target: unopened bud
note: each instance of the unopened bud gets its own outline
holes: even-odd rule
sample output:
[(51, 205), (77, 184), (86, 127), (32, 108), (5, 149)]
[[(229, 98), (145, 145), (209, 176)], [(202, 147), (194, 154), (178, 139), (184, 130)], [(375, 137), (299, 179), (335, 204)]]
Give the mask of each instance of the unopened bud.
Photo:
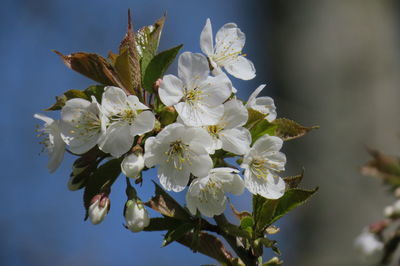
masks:
[(125, 209), (124, 214), (125, 218), (126, 228), (133, 232), (138, 232), (142, 231), (145, 227), (149, 225), (150, 221), (148, 213), (143, 204), (143, 203), (139, 202), (136, 200), (128, 200), (125, 205)]
[(121, 169), (125, 176), (132, 178), (138, 178), (145, 165), (144, 164), (144, 158), (142, 153), (134, 154), (136, 153), (132, 153), (127, 156), (124, 159), (121, 164)]
[(157, 79), (157, 80), (153, 85), (153, 91), (156, 92), (157, 92), (159, 88), (162, 81), (162, 79)]
[(89, 218), (94, 225), (101, 223), (104, 219), (108, 212), (110, 207), (110, 201), (108, 197), (108, 196), (103, 193), (99, 194), (98, 194), (92, 198), (90, 208), (89, 206), (88, 214)]

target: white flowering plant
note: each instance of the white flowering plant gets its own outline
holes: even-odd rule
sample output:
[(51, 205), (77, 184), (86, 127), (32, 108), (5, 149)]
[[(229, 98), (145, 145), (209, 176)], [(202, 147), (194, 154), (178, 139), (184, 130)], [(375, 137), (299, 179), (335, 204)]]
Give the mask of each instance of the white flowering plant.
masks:
[(388, 187), (390, 192), (394, 198), (393, 204), (387, 206), (382, 210), (383, 218), (367, 226), (355, 240), (354, 245), (360, 256), (368, 265), (392, 265), (397, 264), (399, 260), (398, 251), (400, 244), (400, 158), (388, 155), (376, 150), (369, 149), (369, 153), (374, 158), (361, 167), (361, 173), (365, 175), (372, 176), (380, 179)]
[[(317, 191), (297, 188), (304, 174), (285, 178), (281, 173), (285, 170), (286, 156), (280, 151), (285, 141), (303, 136), (315, 127), (306, 127), (286, 118), (277, 118), (276, 109), (272, 97), (258, 97), (265, 84), (258, 87), (246, 102), (237, 98), (230, 76), (244, 80), (253, 79), (256, 74), (254, 65), (242, 52), (245, 42), (245, 34), (233, 23), (227, 23), (218, 30), (214, 39), (211, 23), (208, 18), (200, 36), (201, 53), (184, 52), (179, 55), (177, 76), (164, 73), (177, 56), (182, 44), (162, 52), (156, 52), (166, 16), (134, 33), (129, 13), (127, 33), (120, 45), (118, 54), (110, 52), (107, 59), (96, 54), (80, 52), (66, 55), (56, 52), (67, 66), (98, 83), (83, 90), (70, 90), (57, 97), (55, 102), (47, 111), (61, 110), (61, 119), (55, 120), (39, 114), (34, 115), (46, 123), (40, 130), (50, 159), (48, 167), (52, 173), (61, 163), (65, 151), (78, 157), (74, 163), (68, 185), (69, 190), (83, 189), (86, 217), (94, 224), (101, 223), (110, 209), (110, 199), (111, 187), (122, 172), (126, 177), (125, 227), (133, 232), (146, 231), (166, 231), (163, 246), (176, 241), (192, 250), (214, 258), (223, 265), (277, 265), (282, 263), (278, 257), (263, 262), (263, 248), (271, 248), (276, 254), (281, 255), (276, 243), (270, 236), (280, 230), (272, 224), (289, 211), (307, 201)], [(151, 179), (145, 173), (150, 168), (157, 168), (157, 178), (155, 184), (155, 195), (146, 202), (139, 198), (141, 183)], [(238, 211), (228, 200), (233, 195), (240, 195), (246, 190), (252, 194), (253, 211)], [(228, 221), (224, 214), (229, 203), (237, 221)], [(172, 193), (186, 193), (186, 202), (181, 204), (172, 197)], [(160, 213), (158, 217), (150, 217), (146, 207)], [(221, 238), (232, 248), (227, 248)]]

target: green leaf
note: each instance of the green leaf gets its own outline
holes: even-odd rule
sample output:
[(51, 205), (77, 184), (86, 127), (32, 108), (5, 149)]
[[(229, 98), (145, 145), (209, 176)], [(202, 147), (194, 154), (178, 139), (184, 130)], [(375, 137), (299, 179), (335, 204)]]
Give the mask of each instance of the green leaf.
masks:
[(283, 260), (282, 262), (278, 257), (274, 257), (267, 262), (261, 265), (264, 266), (276, 266), (281, 265), (283, 264)]
[(177, 228), (169, 230), (165, 236), (162, 246), (166, 246), (171, 243), (171, 242), (176, 241), (183, 237), (186, 233), (190, 232), (194, 228), (193, 224), (189, 223), (182, 223), (182, 224), (177, 227)]
[(95, 96), (98, 102), (101, 103), (101, 98), (104, 91), (104, 86), (98, 85), (93, 85), (84, 90), (84, 91), (73, 89), (66, 91), (63, 95), (59, 96), (56, 96), (56, 103), (55, 103), (50, 107), (44, 110), (46, 111), (50, 111), (61, 110), (62, 108), (68, 100), (75, 98), (80, 98), (85, 99), (91, 101), (91, 96)]
[(263, 235), (265, 230), (269, 225), (273, 223), (279, 219), (284, 215), (295, 208), (305, 203), (318, 189), (310, 190), (305, 190), (297, 188), (287, 190), (284, 195), (280, 198), (276, 200), (264, 199), (266, 200), (262, 203), (262, 207), (257, 206), (255, 221), (256, 227), (256, 231), (259, 235)]
[(277, 126), (271, 123), (264, 119), (260, 121), (253, 126), (250, 131), (252, 138), (252, 143), (253, 143), (258, 139), (263, 136), (267, 134), (271, 136), (277, 135), (276, 134)]
[(79, 73), (91, 79), (104, 85), (117, 86), (123, 88), (125, 88), (120, 81), (118, 75), (115, 70), (113, 66), (104, 58), (97, 54), (80, 52), (67, 55), (64, 55), (58, 51), (54, 51), (62, 60), (67, 67), (74, 70)]
[(163, 16), (152, 25), (144, 27), (139, 30), (136, 35), (136, 39), (138, 46), (138, 50), (140, 57), (140, 62), (142, 78), (144, 77), (146, 70), (148, 65), (152, 59), (156, 54), (158, 47), (162, 31), (165, 21), (165, 16)]
[(154, 182), (155, 186), (155, 195), (149, 201), (145, 203), (145, 205), (155, 210), (165, 216), (178, 219), (185, 220), (190, 220), (191, 215), (177, 202), (167, 193), (158, 185)]
[(173, 48), (161, 52), (152, 58), (147, 67), (144, 74), (143, 83), (144, 88), (151, 93), (153, 89), (153, 85), (157, 80), (157, 79), (161, 78), (170, 65), (175, 59), (179, 51), (183, 45), (180, 45)]
[(265, 119), (266, 115), (260, 112), (253, 109), (248, 109), (248, 120), (245, 125), (246, 128), (250, 129), (257, 123)]
[(289, 140), (301, 137), (303, 136), (310, 131), (314, 129), (318, 129), (320, 127), (318, 126), (306, 127), (301, 125), (294, 121), (286, 118), (280, 118), (275, 120), (272, 122), (276, 127), (277, 125), (276, 131), (276, 135), (284, 140)]
[(150, 219), (150, 223), (146, 228), (145, 226), (144, 231), (160, 231), (176, 229), (178, 226), (182, 224), (182, 221), (180, 220), (168, 217), (156, 217)]
[(113, 183), (115, 182), (121, 171), (121, 166), (120, 168), (121, 160), (119, 159), (113, 159), (98, 167), (97, 170), (89, 177), (84, 193), (84, 205), (86, 210), (86, 214), (85, 219), (86, 220), (88, 216), (88, 210), (90, 206), (92, 198), (96, 195), (102, 192), (109, 192)]

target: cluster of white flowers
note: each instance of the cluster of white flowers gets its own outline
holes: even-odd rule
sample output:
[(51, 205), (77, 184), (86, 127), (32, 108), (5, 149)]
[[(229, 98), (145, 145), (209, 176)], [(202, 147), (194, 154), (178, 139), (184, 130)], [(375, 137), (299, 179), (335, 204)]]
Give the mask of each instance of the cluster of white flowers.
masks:
[[(121, 170), (127, 177), (138, 178), (143, 170), (158, 166), (158, 177), (161, 184), (168, 191), (180, 192), (188, 187), (186, 198), (188, 210), (195, 215), (198, 211), (204, 215), (210, 217), (224, 213), (227, 199), (226, 193), (241, 194), (245, 187), (252, 193), (271, 199), (281, 198), (285, 191), (285, 183), (277, 173), (284, 170), (286, 158), (280, 151), (283, 140), (274, 136), (264, 135), (254, 142), (248, 129), (244, 127), (248, 120), (248, 110), (252, 109), (264, 115), (266, 120), (272, 122), (276, 117), (275, 105), (271, 97), (257, 97), (265, 85), (258, 87), (250, 97), (246, 104), (236, 98), (236, 90), (225, 72), (244, 81), (255, 77), (255, 66), (241, 53), (245, 43), (245, 34), (233, 23), (226, 24), (219, 29), (214, 40), (209, 18), (200, 36), (200, 46), (203, 54), (184, 52), (179, 56), (178, 67), (178, 75), (164, 75), (155, 96), (166, 106), (176, 111), (178, 116), (175, 122), (160, 128), (156, 127), (159, 117), (155, 110), (141, 102), (136, 95), (128, 95), (121, 88), (110, 86), (105, 87), (100, 104), (93, 96), (91, 101), (79, 98), (71, 99), (66, 102), (61, 111), (61, 119), (56, 121), (44, 116), (34, 116), (46, 122), (43, 130), (48, 136), (45, 142), (50, 157), (49, 170), (54, 171), (61, 162), (66, 145), (72, 153), (80, 155), (87, 152), (97, 145), (99, 149), (115, 158), (123, 157)], [(142, 204), (132, 201), (126, 204), (126, 226), (133, 231), (139, 231), (148, 225), (148, 215)], [(243, 180), (240, 170), (216, 164), (219, 149), (236, 156), (242, 156)], [(89, 211), (92, 222), (97, 224), (105, 215), (110, 202), (97, 199)], [(132, 147), (137, 144), (137, 136), (141, 136), (142, 149), (132, 151)]]

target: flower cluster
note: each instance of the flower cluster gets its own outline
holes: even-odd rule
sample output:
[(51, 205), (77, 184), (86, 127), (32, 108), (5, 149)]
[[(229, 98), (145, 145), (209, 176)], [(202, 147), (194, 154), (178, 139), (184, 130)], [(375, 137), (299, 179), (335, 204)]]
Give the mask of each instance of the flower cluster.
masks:
[[(61, 163), (65, 149), (74, 155), (86, 156), (95, 150), (104, 158), (119, 159), (122, 173), (127, 177), (142, 180), (142, 172), (150, 168), (157, 167), (158, 180), (166, 191), (180, 192), (187, 188), (186, 203), (190, 212), (194, 215), (198, 212), (209, 217), (223, 213), (226, 207), (227, 193), (238, 195), (242, 194), (245, 188), (252, 193), (270, 199), (279, 199), (285, 193), (285, 181), (277, 174), (285, 169), (286, 157), (281, 151), (283, 141), (279, 137), (266, 134), (252, 138), (249, 112), (257, 115), (267, 122), (273, 122), (277, 116), (273, 100), (269, 97), (257, 97), (265, 85), (258, 87), (246, 102), (239, 100), (228, 74), (243, 80), (255, 78), (255, 69), (253, 64), (242, 52), (245, 42), (245, 34), (233, 23), (226, 24), (219, 29), (214, 40), (210, 21), (208, 18), (200, 36), (200, 49), (205, 54), (185, 52), (179, 56), (177, 75), (165, 75), (155, 82), (152, 93), (147, 96), (145, 90), (138, 94), (117, 86), (103, 86), (100, 97), (92, 95), (86, 98), (76, 97), (67, 98), (61, 107), (61, 119), (56, 121), (44, 115), (34, 115), (45, 122), (42, 132), (46, 138), (44, 143), (50, 157), (49, 170), (54, 171)], [(148, 224), (148, 214), (136, 196), (126, 203), (126, 226), (133, 231), (139, 231)], [(93, 224), (99, 224), (107, 213), (110, 205), (106, 188), (93, 197), (88, 208), (88, 214)], [(78, 189), (85, 186), (84, 179), (77, 179), (88, 166), (84, 165), (73, 171), (69, 185), (70, 189)], [(237, 159), (244, 173), (237, 167), (228, 164), (225, 159), (230, 157)], [(166, 110), (174, 118), (164, 123)]]
[[(93, 53), (78, 52), (67, 55), (55, 51), (67, 67), (93, 80), (98, 83), (83, 90), (70, 89), (56, 98), (56, 102), (46, 111), (60, 111), (60, 118), (56, 120), (40, 114), (33, 115), (44, 122), (44, 126), (38, 129), (40, 137), (50, 158), (48, 166), (50, 172), (55, 171), (63, 160), (65, 151), (78, 157), (73, 163), (68, 185), (69, 190), (83, 190), (83, 201), (87, 217), (94, 224), (100, 224), (108, 214), (111, 204), (110, 195), (112, 186), (121, 174), (125, 175), (127, 199), (124, 206), (124, 227), (133, 232), (146, 231), (165, 231), (163, 247), (174, 241), (213, 258), (225, 265), (262, 265), (263, 247), (270, 248), (279, 256), (279, 250), (275, 242), (268, 237), (280, 230), (272, 224), (285, 214), (308, 200), (318, 189), (310, 190), (298, 188), (304, 174), (281, 178), (280, 173), (285, 170), (286, 156), (280, 151), (284, 141), (301, 137), (315, 127), (305, 127), (290, 119), (277, 117), (276, 109), (272, 97), (258, 97), (265, 85), (257, 87), (246, 102), (238, 98), (231, 77), (243, 80), (254, 79), (256, 72), (253, 63), (242, 53), (245, 43), (245, 35), (235, 23), (227, 23), (218, 30), (214, 38), (211, 23), (208, 18), (200, 36), (200, 53), (184, 52), (179, 55), (177, 75), (165, 74), (168, 68), (179, 54), (182, 44), (161, 52), (157, 51), (165, 17), (161, 17), (152, 25), (144, 27), (134, 32), (128, 11), (128, 30), (120, 45), (117, 53), (109, 52), (108, 59)], [(230, 223), (223, 214), (231, 195), (241, 195), (246, 189), (252, 196), (253, 208), (252, 212), (236, 210), (231, 201), (231, 208), (241, 225)], [(148, 176), (143, 173), (152, 168), (156, 168), (155, 195), (147, 201), (142, 201), (139, 196), (140, 183), (148, 181)], [(185, 193), (185, 207), (175, 200), (171, 193)], [(238, 253), (236, 259), (224, 245), (221, 237)], [(275, 256), (264, 265), (278, 265), (283, 263)], [(150, 218), (147, 208), (160, 213), (159, 217)], [(206, 220), (203, 216), (212, 217), (216, 223)]]

